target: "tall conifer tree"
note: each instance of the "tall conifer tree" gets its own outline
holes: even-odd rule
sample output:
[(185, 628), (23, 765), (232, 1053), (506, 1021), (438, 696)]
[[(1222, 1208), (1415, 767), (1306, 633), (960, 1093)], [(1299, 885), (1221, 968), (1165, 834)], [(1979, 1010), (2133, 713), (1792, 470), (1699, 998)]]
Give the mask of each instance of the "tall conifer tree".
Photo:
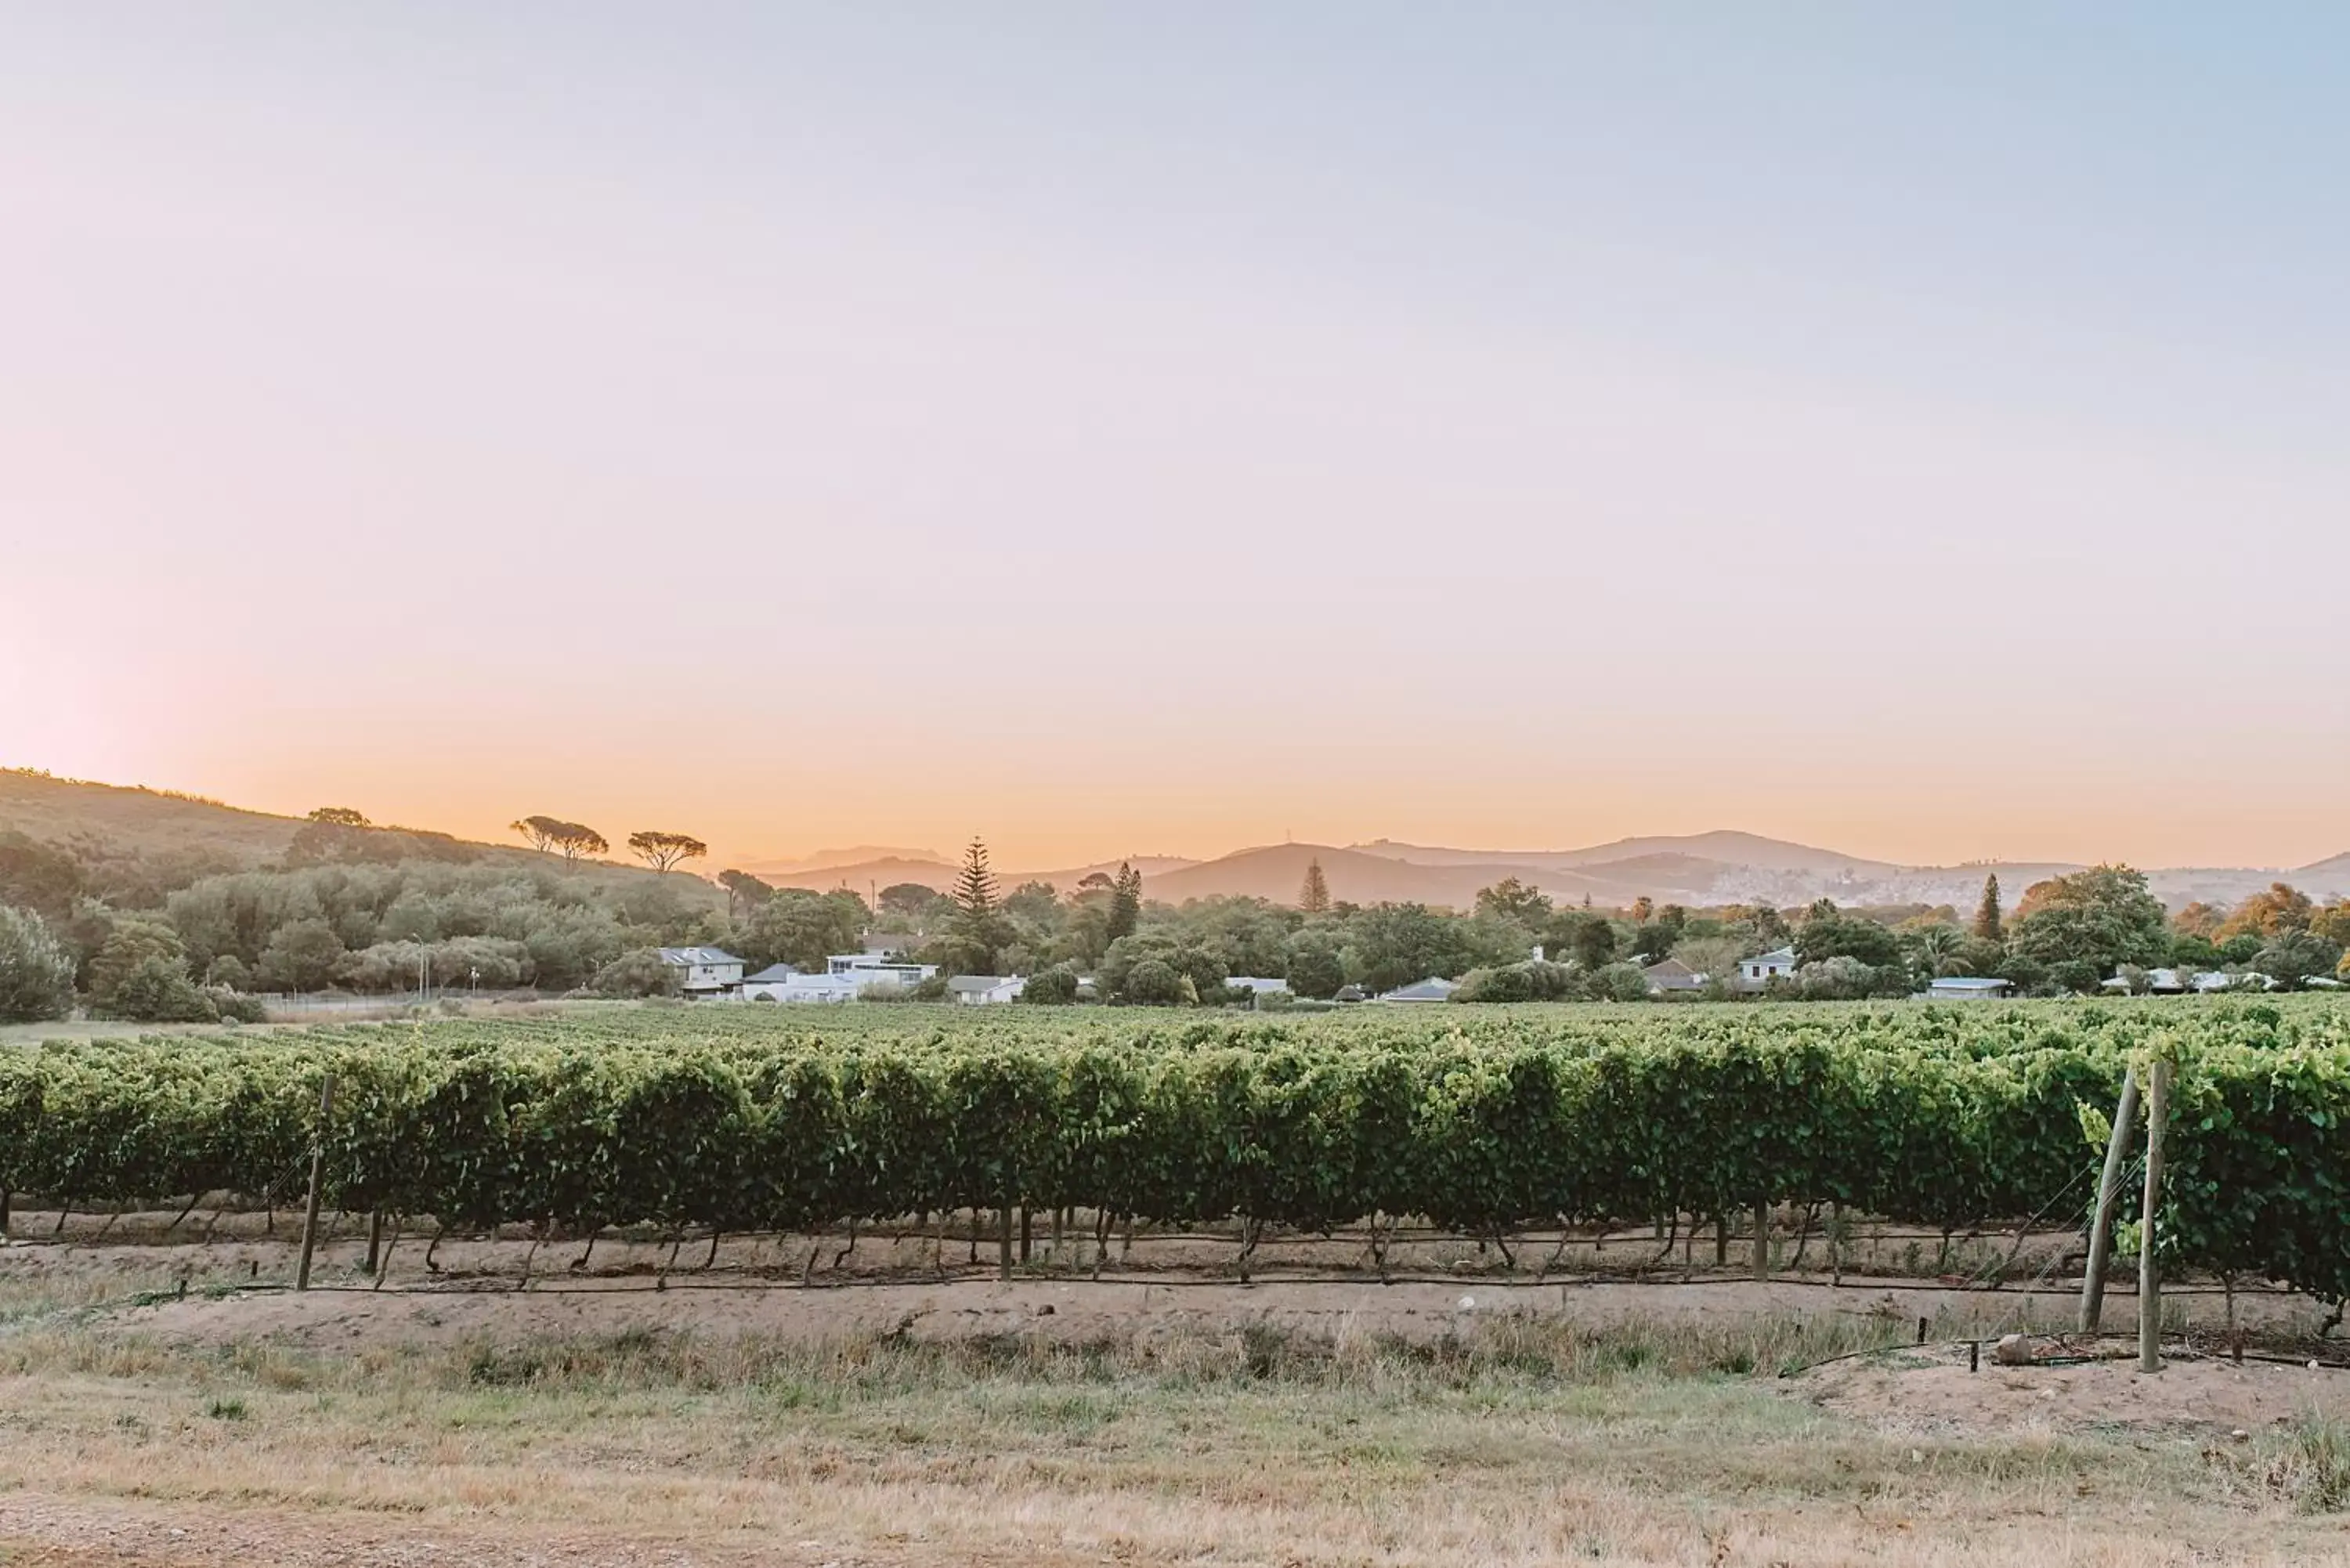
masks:
[(1972, 934), (1978, 939), (1991, 942), (2003, 941), (2003, 921), (1999, 884), (1994, 874), (1987, 877), (1981, 901), (1972, 924)]
[(1330, 908), (1331, 899), (1325, 874), (1316, 857), (1311, 860), (1305, 873), (1300, 895), (1300, 909), (1307, 914), (1326, 914)]

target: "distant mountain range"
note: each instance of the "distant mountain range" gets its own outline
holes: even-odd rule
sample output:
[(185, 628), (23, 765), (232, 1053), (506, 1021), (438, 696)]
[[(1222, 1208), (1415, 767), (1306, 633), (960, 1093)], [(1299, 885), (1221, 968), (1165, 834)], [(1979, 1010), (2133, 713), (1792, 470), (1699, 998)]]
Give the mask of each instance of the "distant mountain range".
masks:
[[(1147, 898), (1171, 902), (1222, 896), (1295, 902), (1309, 863), (1318, 859), (1334, 899), (1354, 903), (1417, 902), (1466, 909), (1479, 889), (1513, 876), (1564, 903), (1620, 909), (1644, 895), (1661, 904), (1769, 903), (1786, 909), (1825, 896), (1848, 905), (1946, 904), (1970, 910), (1987, 875), (1998, 875), (2011, 909), (2032, 883), (2082, 867), (2078, 864), (1999, 862), (1936, 867), (1904, 867), (1740, 832), (1720, 831), (1690, 836), (1626, 838), (1582, 848), (1520, 851), (1469, 849), (1380, 840), (1347, 846), (1292, 843), (1247, 848), (1211, 860), (1134, 856)], [(64, 780), (22, 771), (0, 770), (0, 826), (53, 841), (84, 837), (144, 852), (194, 851), (234, 864), (257, 864), (282, 854), (301, 822), (185, 795)], [(859, 845), (787, 859), (733, 863), (776, 885), (826, 890), (843, 886), (863, 894), (907, 881), (945, 891), (956, 875), (954, 860), (932, 850)], [(2197, 900), (2225, 906), (2281, 879), (2320, 899), (2350, 896), (2350, 851), (2299, 867), (2183, 867), (2149, 870), (2152, 889), (2174, 909)], [(997, 867), (1003, 887), (1037, 879), (1068, 891), (1091, 874), (1115, 875), (1120, 861), (1035, 870)], [(484, 845), (484, 853), (528, 866), (543, 860), (519, 845)], [(644, 875), (629, 867), (611, 867), (610, 875)]]
[[(1146, 898), (1173, 903), (1212, 897), (1246, 897), (1295, 903), (1309, 863), (1319, 861), (1334, 900), (1357, 903), (1417, 902), (1465, 909), (1480, 889), (1513, 876), (1562, 902), (1620, 909), (1644, 895), (1660, 904), (1770, 903), (1785, 909), (1827, 896), (1845, 905), (1947, 904), (1970, 909), (1988, 876), (1997, 875), (2011, 909), (2030, 884), (2084, 867), (2081, 863), (1990, 862), (1954, 867), (1905, 867), (1739, 832), (1722, 831), (1692, 836), (1627, 838), (1576, 850), (1494, 851), (1378, 841), (1349, 846), (1295, 843), (1245, 848), (1214, 859), (1139, 858)], [(2317, 898), (2350, 897), (2350, 852), (2303, 867), (2163, 868), (2147, 873), (2154, 891), (2174, 909), (2196, 900), (2227, 905), (2282, 878)], [(857, 888), (914, 882), (944, 891), (953, 880), (956, 867), (941, 859), (896, 857), (806, 870), (748, 867), (781, 886)], [(1115, 873), (1117, 862), (1055, 871), (998, 870), (1004, 887), (1042, 879), (1066, 891), (1091, 872)]]

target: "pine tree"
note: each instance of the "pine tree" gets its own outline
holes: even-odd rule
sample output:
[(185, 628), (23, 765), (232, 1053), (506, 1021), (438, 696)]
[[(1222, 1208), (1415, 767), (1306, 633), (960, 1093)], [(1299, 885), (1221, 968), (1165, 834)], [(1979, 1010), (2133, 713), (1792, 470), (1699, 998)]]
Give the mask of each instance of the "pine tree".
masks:
[(1107, 940), (1114, 941), (1133, 934), (1138, 925), (1141, 900), (1141, 876), (1128, 863), (1121, 863), (1107, 910), (1106, 929)]
[(1316, 858), (1310, 860), (1301, 889), (1299, 906), (1305, 914), (1315, 915), (1326, 913), (1332, 904), (1325, 874)]
[(952, 935), (966, 967), (965, 972), (993, 973), (997, 950), (1003, 944), (1004, 933), (996, 880), (989, 866), (988, 853), (983, 840), (975, 835), (968, 847), (951, 896), (957, 908)]
[(1980, 940), (1994, 943), (2003, 940), (2003, 922), (1999, 885), (1995, 874), (1987, 877), (1981, 902), (1973, 920), (1972, 934)]

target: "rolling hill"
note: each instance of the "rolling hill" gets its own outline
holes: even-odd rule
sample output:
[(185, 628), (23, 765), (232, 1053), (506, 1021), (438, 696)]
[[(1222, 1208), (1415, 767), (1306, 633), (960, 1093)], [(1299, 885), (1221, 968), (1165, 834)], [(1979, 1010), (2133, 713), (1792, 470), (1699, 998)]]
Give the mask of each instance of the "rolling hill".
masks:
[[(58, 778), (28, 770), (0, 770), (0, 833), (15, 831), (45, 842), (81, 844), (116, 854), (196, 858), (204, 871), (254, 868), (280, 861), (305, 819), (241, 809), (217, 801), (173, 792)], [(521, 845), (442, 839), (461, 846), (472, 860), (536, 869), (557, 864), (551, 857)], [(641, 867), (609, 861), (581, 861), (570, 872), (610, 885), (652, 878), (657, 874)], [(717, 890), (701, 878), (671, 876), (671, 885), (704, 890), (714, 901)]]
[[(1634, 837), (1566, 851), (1494, 851), (1380, 841), (1349, 846), (1296, 844), (1254, 846), (1204, 862), (1172, 857), (1133, 857), (1149, 898), (1170, 902), (1232, 895), (1295, 903), (1309, 861), (1319, 858), (1334, 898), (1357, 903), (1412, 901), (1466, 909), (1480, 888), (1513, 876), (1560, 901), (1621, 909), (1641, 897), (1693, 906), (1765, 902), (1787, 909), (1825, 895), (1845, 905), (1946, 904), (1970, 909), (1987, 875), (1998, 875), (2011, 909), (2033, 883), (2081, 867), (2068, 863), (1991, 862), (1952, 867), (1901, 867), (1741, 832)], [(65, 780), (25, 770), (0, 770), (0, 827), (49, 841), (84, 840), (134, 853), (193, 856), (228, 867), (256, 866), (280, 859), (303, 821), (166, 791)], [(943, 892), (954, 879), (956, 865), (931, 853), (865, 846), (743, 866), (777, 886), (859, 891), (911, 881)], [(2149, 870), (2152, 889), (2175, 909), (2193, 900), (2228, 905), (2282, 878), (2321, 899), (2350, 896), (2350, 852), (2295, 868), (2177, 867)], [(1038, 871), (998, 867), (1003, 888), (1040, 879), (1067, 892), (1089, 874), (1115, 875), (1119, 861)], [(473, 855), (522, 866), (545, 866), (545, 857), (519, 845), (477, 844)], [(598, 877), (642, 877), (652, 874), (628, 865), (598, 861), (582, 868)]]

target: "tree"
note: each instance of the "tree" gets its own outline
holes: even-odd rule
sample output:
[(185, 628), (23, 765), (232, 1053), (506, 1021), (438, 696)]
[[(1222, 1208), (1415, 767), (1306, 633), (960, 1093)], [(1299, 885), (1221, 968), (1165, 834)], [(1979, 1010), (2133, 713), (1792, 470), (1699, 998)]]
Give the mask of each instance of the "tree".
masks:
[(93, 1008), (101, 1012), (112, 1012), (116, 994), (132, 972), (151, 958), (185, 971), (187, 948), (175, 928), (166, 920), (140, 916), (125, 916), (115, 919), (89, 965), (88, 984)]
[(1608, 920), (1596, 917), (1586, 917), (1579, 921), (1571, 935), (1568, 945), (1573, 952), (1575, 963), (1586, 973), (1595, 973), (1615, 961), (1617, 944), (1615, 929)]
[(1327, 1001), (1345, 982), (1344, 966), (1338, 953), (1324, 945), (1307, 943), (1292, 950), (1287, 957), (1284, 972), (1292, 992), (1297, 996)]
[(903, 882), (880, 889), (877, 901), (879, 911), (917, 922), (922, 921), (940, 913), (949, 901), (933, 888), (921, 883)]
[(1077, 1000), (1078, 982), (1076, 974), (1066, 966), (1055, 965), (1030, 976), (1017, 999), (1020, 1002), (1036, 1005), (1066, 1005), (1074, 1003)]
[(74, 961), (39, 915), (31, 909), (0, 904), (0, 1023), (25, 1023), (63, 1018), (74, 1002)]
[(2106, 865), (2050, 879), (2029, 888), (2010, 935), (2010, 951), (2047, 967), (2054, 975), (2060, 965), (2084, 965), (2098, 978), (2109, 976), (2125, 961), (2150, 968), (2163, 964), (2171, 953), (2171, 932), (2163, 905), (2148, 892), (2145, 875), (2126, 866)]
[(346, 954), (346, 946), (332, 926), (321, 917), (293, 920), (276, 929), (259, 956), (255, 980), (265, 991), (297, 992), (319, 991), (330, 983)]
[(629, 849), (658, 873), (665, 874), (685, 860), (702, 857), (707, 854), (707, 846), (688, 835), (655, 830), (641, 830), (631, 834), (628, 841)]
[(2202, 939), (2210, 942), (2217, 942), (2227, 919), (2226, 912), (2198, 899), (2188, 904), (2172, 918), (2172, 929), (2178, 935)]
[(2275, 882), (2267, 889), (2246, 898), (2216, 933), (2218, 940), (2246, 932), (2272, 939), (2282, 933), (2307, 930), (2318, 912), (2311, 898), (2283, 882)]
[(1139, 961), (1128, 973), (1118, 999), (1132, 1005), (1169, 1006), (1181, 1005), (1183, 1000), (1184, 980), (1170, 965), (1155, 958)]
[(1141, 876), (1129, 864), (1122, 862), (1112, 892), (1107, 925), (1107, 937), (1111, 943), (1134, 933), (1139, 922), (1141, 900)]
[(1653, 898), (1646, 895), (1641, 895), (1635, 899), (1628, 912), (1635, 926), (1649, 922), (1654, 913)]
[(568, 863), (574, 863), (584, 856), (600, 856), (608, 852), (609, 845), (601, 835), (586, 826), (544, 815), (532, 815), (510, 824), (510, 829), (523, 835), (539, 851), (558, 854)]
[(1971, 934), (1979, 940), (1990, 942), (1999, 942), (2004, 940), (2004, 928), (1997, 875), (1987, 876), (1971, 929)]
[(1800, 967), (1821, 964), (1836, 958), (1850, 959), (1872, 970), (1903, 965), (1902, 944), (1893, 932), (1871, 919), (1832, 915), (1809, 919), (1795, 935), (1794, 947)]
[(678, 970), (662, 960), (655, 948), (639, 948), (622, 954), (597, 971), (591, 983), (594, 991), (606, 997), (638, 998), (671, 994), (678, 989)]
[(860, 938), (866, 923), (864, 906), (853, 894), (838, 891), (821, 895), (805, 888), (782, 888), (755, 908), (733, 933), (733, 950), (755, 970), (779, 961), (805, 972), (821, 971), (828, 956), (851, 950)]
[(951, 895), (956, 909), (951, 933), (963, 973), (993, 973), (998, 950), (1003, 946), (1009, 935), (999, 901), (996, 878), (991, 869), (984, 842), (975, 835), (966, 850)]
[(736, 919), (738, 908), (744, 910), (754, 909), (774, 895), (774, 888), (756, 876), (736, 869), (730, 868), (721, 872), (714, 880), (727, 892), (729, 919)]
[(352, 807), (323, 806), (307, 813), (307, 821), (328, 826), (357, 829), (368, 829), (374, 826), (365, 815)]
[(1432, 977), (1454, 978), (1471, 966), (1464, 922), (1436, 913), (1419, 903), (1382, 904), (1365, 911), (1355, 919), (1350, 935), (1348, 968), (1367, 988), (1381, 992)]
[(189, 975), (184, 945), (176, 931), (164, 921), (130, 916), (117, 920), (90, 965), (91, 1010), (96, 1015), (145, 1022), (212, 1022), (219, 1013)]
[(1479, 891), (1475, 898), (1476, 913), (1511, 920), (1532, 930), (1540, 927), (1552, 915), (1553, 902), (1547, 896), (1513, 876)]
[(2305, 929), (2282, 929), (2252, 958), (2254, 971), (2268, 976), (2283, 990), (2299, 990), (2313, 977), (2331, 978), (2345, 956), (2342, 946)]
[(1299, 898), (1299, 909), (1309, 915), (1326, 914), (1330, 909), (1331, 898), (1326, 876), (1316, 857), (1311, 859), (1304, 877)]

